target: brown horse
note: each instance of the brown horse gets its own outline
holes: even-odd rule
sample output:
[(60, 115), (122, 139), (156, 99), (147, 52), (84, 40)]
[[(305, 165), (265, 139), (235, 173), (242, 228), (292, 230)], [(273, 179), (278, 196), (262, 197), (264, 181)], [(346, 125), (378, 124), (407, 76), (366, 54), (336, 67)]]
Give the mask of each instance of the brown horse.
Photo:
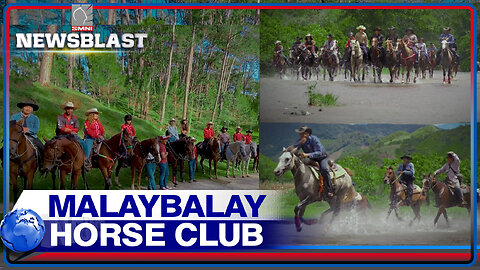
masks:
[[(323, 78), (325, 81), (326, 77), (326, 72), (328, 72), (330, 81), (334, 81), (335, 73), (338, 65), (337, 64), (333, 51), (327, 48), (322, 48), (321, 54), (320, 56), (321, 60), (321, 64), (324, 68), (323, 73)], [(318, 79), (318, 74), (317, 76), (317, 81)]]
[(197, 143), (196, 148), (197, 146), (198, 156), (201, 156), (200, 163), (202, 170), (203, 174), (205, 174), (205, 170), (203, 164), (204, 159), (208, 159), (209, 161), (209, 178), (212, 179), (211, 172), (212, 160), (213, 162), (214, 168), (215, 178), (218, 179), (217, 170), (217, 163), (220, 156), (220, 148), (218, 140), (214, 137), (211, 137), (204, 148), (200, 147), (199, 146), (204, 142)]
[(422, 79), (426, 79), (426, 71), (429, 65), (425, 54), (420, 52), (419, 51), (418, 64), (415, 69), (416, 76), (419, 77), (420, 77), (420, 72), (421, 74)]
[[(438, 211), (436, 216), (434, 220), (434, 226), (436, 225), (441, 214), (443, 214), (447, 224), (449, 227), (449, 222), (447, 214), (446, 209), (451, 207), (460, 206), (459, 203), (455, 199), (455, 197), (450, 190), (447, 184), (441, 181), (439, 181), (433, 176), (429, 173), (428, 175), (424, 175), (422, 193), (427, 194), (430, 189), (434, 192), (435, 195), (436, 207), (438, 207)], [(460, 207), (465, 207), (470, 214), (470, 188), (467, 186), (465, 186), (466, 192), (463, 192), (464, 201), (466, 202), (466, 205)]]
[(279, 74), (280, 78), (284, 78), (282, 77), (285, 76), (287, 65), (287, 63), (284, 58), (281, 52), (275, 52), (274, 55), (273, 59), (273, 63), (275, 67), (278, 74)]
[[(398, 206), (407, 206), (405, 201), (406, 197), (406, 193), (405, 191), (406, 187), (399, 182), (396, 175), (393, 167), (388, 167), (385, 173), (384, 183), (390, 185), (390, 207), (388, 211), (387, 218), (388, 219), (393, 209), (396, 216), (399, 220), (403, 220), (398, 216)], [(423, 202), (426, 201), (427, 205), (429, 204), (428, 197), (422, 192), (417, 192), (413, 192), (410, 208), (411, 207), (415, 215), (414, 219), (408, 224), (411, 225), (416, 219), (420, 222), (420, 209)]]
[[(401, 69), (402, 77), (402, 83), (409, 83), (410, 81), (410, 75), (413, 68), (415, 64), (415, 55), (413, 50), (407, 47), (407, 45), (403, 39), (401, 39), (398, 44), (398, 47), (401, 52), (400, 57), (401, 64), (402, 70)], [(405, 71), (407, 71), (406, 80), (406, 82), (404, 79)], [(413, 82), (416, 83), (416, 77), (414, 73), (414, 75)]]
[(398, 62), (397, 53), (394, 48), (392, 41), (393, 40), (388, 40), (386, 41), (385, 42), (386, 49), (385, 62), (385, 67), (389, 68), (390, 76), (390, 83), (391, 83), (395, 80), (393, 79), (398, 79), (397, 74), (397, 68), (398, 68), (397, 64)]
[(429, 51), (429, 64), (428, 62), (429, 76), (431, 78), (433, 78), (434, 74), (434, 69), (436, 65), (436, 53), (433, 49)]
[(384, 61), (380, 47), (378, 46), (378, 42), (377, 38), (372, 38), (372, 45), (370, 49), (370, 55), (371, 63), (373, 71), (373, 75), (374, 83), (376, 83), (378, 77), (379, 84), (380, 83), (382, 83), (381, 74), (382, 74), (383, 64), (383, 59)]
[(172, 167), (172, 182), (175, 186), (178, 184), (176, 179), (177, 171), (177, 167), (180, 166), (180, 181), (183, 182), (184, 162), (189, 160), (194, 159), (194, 144), (190, 137), (183, 137), (173, 142), (167, 142), (166, 147), (168, 154), (168, 162)]
[(93, 154), (92, 159), (92, 167), (99, 168), (104, 178), (105, 184), (105, 189), (109, 189), (112, 185), (111, 180), (112, 169), (118, 159), (133, 155), (133, 139), (128, 133), (126, 129), (107, 140), (102, 143), (98, 154)]
[[(135, 189), (135, 180), (137, 177), (137, 184), (137, 189), (141, 189), (141, 178), (142, 172), (144, 168), (148, 154), (151, 153), (155, 157), (157, 164), (159, 161), (159, 151), (157, 147), (158, 143), (158, 138), (153, 138), (140, 141), (135, 137), (133, 140), (133, 156), (129, 160), (129, 164), (131, 168), (131, 190)], [(120, 160), (116, 167), (115, 174), (115, 181), (117, 186), (120, 186), (118, 177), (120, 170), (122, 167), (122, 162), (127, 162), (123, 158), (121, 162)]]
[(19, 121), (10, 121), (9, 130), (9, 151), (10, 155), (9, 160), (9, 170), (10, 182), (12, 183), (12, 187), (14, 202), (16, 202), (18, 198), (19, 186), (18, 188), (17, 179), (19, 175), (24, 181), (24, 189), (33, 189), (33, 183), (34, 175), (37, 169), (37, 159), (34, 146), (27, 138), (23, 130), (23, 118)]
[(88, 189), (88, 185), (86, 180), (83, 166), (84, 164), (85, 155), (79, 142), (68, 139), (70, 138), (63, 137), (53, 138), (52, 140), (48, 140), (44, 137), (42, 138), (45, 142), (44, 153), (44, 159), (43, 170), (50, 171), (52, 174), (52, 189), (56, 189), (56, 183), (55, 174), (58, 169), (60, 172), (60, 189), (65, 190), (65, 178), (67, 174), (72, 174), (71, 183), (71, 189), (77, 189), (79, 176), (82, 175), (85, 189)]

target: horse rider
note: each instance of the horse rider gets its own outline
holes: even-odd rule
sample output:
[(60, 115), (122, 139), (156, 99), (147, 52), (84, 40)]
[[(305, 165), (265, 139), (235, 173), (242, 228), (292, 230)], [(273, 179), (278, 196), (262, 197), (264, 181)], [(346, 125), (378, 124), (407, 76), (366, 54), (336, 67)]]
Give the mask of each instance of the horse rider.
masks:
[(330, 34), (329, 33), (328, 38), (325, 42), (323, 48), (332, 52), (335, 58), (337, 64), (339, 64), (338, 48), (338, 44), (337, 40), (332, 39), (334, 38), (332, 34)]
[(227, 133), (228, 129), (227, 127), (222, 127), (221, 132), (217, 137), (220, 143), (221, 153), (221, 160), (222, 162), (225, 158), (225, 151), (228, 146), (230, 142), (230, 135), (231, 134)]
[(447, 162), (439, 169), (434, 172), (434, 177), (441, 173), (446, 173), (447, 177), (445, 182), (449, 187), (454, 189), (455, 198), (458, 203), (462, 206), (467, 205), (463, 197), (463, 193), (460, 187), (460, 183), (459, 179), (461, 179), (460, 168), (460, 160), (457, 154), (452, 151), (447, 153)]
[(415, 64), (419, 63), (418, 62), (418, 52), (415, 46), (418, 42), (418, 38), (417, 37), (414, 33), (413, 29), (409, 27), (409, 28), (406, 29), (406, 35), (403, 37), (404, 41), (407, 41), (407, 47), (413, 50), (415, 55)]
[[(38, 160), (38, 164), (39, 168), (43, 168), (43, 150), (44, 146), (40, 140), (37, 136), (39, 129), (40, 125), (39, 118), (32, 113), (40, 108), (39, 107), (36, 102), (32, 99), (24, 102), (17, 103), (17, 107), (21, 109), (22, 111), (12, 115), (10, 118), (10, 121), (16, 120), (17, 122), (23, 119), (23, 132), (28, 140), (33, 144), (36, 149), (36, 155)], [(3, 148), (2, 151), (3, 154)]]
[[(450, 33), (450, 27), (446, 27), (442, 30), (444, 30), (444, 33), (441, 34), (439, 39), (440, 43), (444, 40), (446, 40), (450, 50), (451, 50), (455, 57), (457, 61), (459, 60), (459, 56), (456, 51), (457, 46), (456, 45), (454, 36), (451, 34)], [(438, 60), (437, 61), (438, 64), (440, 62), (441, 50), (438, 50), (436, 56)]]
[(311, 54), (315, 58), (317, 58), (318, 47), (316, 47), (315, 43), (316, 43), (311, 34), (307, 34), (305, 37), (305, 41), (304, 44), (305, 48), (309, 50)]
[(427, 50), (428, 53), (433, 50), (435, 53), (437, 50), (437, 49), (434, 43), (432, 42), (431, 41), (429, 48)]
[(189, 130), (188, 119), (185, 118), (181, 120), (180, 124), (180, 132), (179, 136), (180, 138), (185, 137), (187, 137), (189, 133)]
[(294, 57), (293, 56), (293, 52), (302, 45), (302, 38), (297, 36), (296, 40), (292, 45), (292, 46), (290, 50), (289, 56), (292, 61)]
[(350, 48), (350, 44), (351, 40), (354, 40), (355, 38), (353, 32), (349, 32), (348, 37), (348, 38), (347, 42), (345, 46), (346, 48)]
[(376, 27), (374, 30), (374, 34), (373, 34), (371, 39), (376, 38), (377, 40), (378, 47), (381, 53), (381, 59), (385, 60), (385, 57), (384, 57), (386, 54), (385, 48), (383, 47), (384, 37), (381, 33), (382, 29), (380, 27)]
[(121, 131), (126, 130), (130, 137), (135, 137), (136, 133), (136, 132), (132, 124), (133, 116), (129, 114), (128, 114), (124, 116), (124, 123), (121, 127)]
[(395, 50), (397, 49), (397, 42), (399, 37), (397, 33), (396, 32), (396, 28), (393, 26), (392, 25), (389, 29), (390, 32), (386, 39), (387, 40), (391, 40), (392, 42), (392, 44)]
[(334, 194), (334, 189), (330, 178), (328, 162), (328, 156), (324, 147), (317, 136), (312, 135), (312, 131), (308, 126), (303, 126), (298, 129), (294, 130), (299, 134), (300, 138), (294, 145), (294, 147), (299, 148), (299, 147), (304, 151), (300, 155), (301, 158), (309, 158), (309, 162), (306, 162), (307, 165), (311, 165), (319, 169), (322, 176), (324, 180), (327, 194), (327, 197), (331, 198)]
[(169, 122), (169, 126), (167, 128), (166, 132), (166, 136), (170, 136), (169, 138), (169, 142), (173, 142), (178, 140), (179, 138), (178, 130), (176, 125), (176, 121), (173, 117)]
[(284, 55), (283, 50), (284, 50), (282, 45), (281, 42), (282, 41), (277, 40), (275, 44), (274, 53), (275, 54), (273, 55), (278, 54), (284, 59), (287, 64), (289, 63), (287, 57)]
[(57, 117), (57, 123), (55, 132), (57, 137), (66, 137), (70, 139), (73, 139), (82, 144), (81, 140), (78, 136), (79, 127), (79, 123), (77, 117), (73, 114), (74, 108), (74, 104), (69, 101), (64, 104), (64, 110), (65, 112)]
[(247, 130), (246, 132), (245, 139), (245, 144), (248, 145), (252, 142), (252, 132), (251, 130)]
[(399, 181), (404, 184), (406, 185), (405, 196), (406, 194), (405, 205), (409, 206), (412, 200), (413, 192), (413, 185), (415, 178), (414, 174), (415, 172), (413, 163), (411, 162), (412, 158), (408, 155), (403, 155), (401, 158), (403, 162), (399, 166), (396, 172), (396, 174), (400, 177)]
[(359, 43), (363, 53), (365, 57), (364, 61), (367, 61), (368, 59), (368, 49), (367, 49), (369, 46), (368, 42), (368, 37), (366, 33), (365, 34), (366, 27), (362, 25), (361, 25), (356, 28), (359, 32), (358, 31), (355, 35), (355, 41), (356, 39)]
[(215, 137), (215, 131), (214, 133), (213, 127), (214, 123), (210, 121), (210, 122), (207, 123), (206, 127), (203, 131), (204, 136), (204, 140), (200, 147), (202, 150), (206, 148), (206, 146), (211, 138)]
[[(91, 159), (91, 152), (93, 145), (95, 141), (101, 141), (105, 140), (105, 131), (102, 124), (99, 120), (99, 112), (97, 108), (93, 108), (86, 111), (85, 114), (87, 117), (86, 121), (85, 121), (83, 130), (84, 132), (84, 141), (83, 148), (85, 155), (85, 167), (88, 171), (92, 166)], [(98, 143), (94, 153), (98, 153), (102, 143)]]
[(421, 53), (426, 57), (427, 63), (429, 60), (429, 58), (426, 45), (424, 42), (424, 38), (422, 36), (419, 40), (419, 41), (416, 45), (417, 50)]

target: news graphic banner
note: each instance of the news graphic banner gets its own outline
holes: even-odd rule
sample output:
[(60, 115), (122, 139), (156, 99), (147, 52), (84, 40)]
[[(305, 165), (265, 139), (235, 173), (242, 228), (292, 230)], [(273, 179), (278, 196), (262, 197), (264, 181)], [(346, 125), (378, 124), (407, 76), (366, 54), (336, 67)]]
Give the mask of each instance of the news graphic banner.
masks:
[(272, 236), (270, 228), (277, 218), (274, 196), (276, 192), (244, 191), (178, 191), (174, 193), (164, 192), (160, 194), (146, 191), (41, 191), (25, 190), (12, 211), (27, 209), (36, 213), (43, 220), (45, 233), (41, 242), (34, 252), (110, 252), (133, 251), (137, 252), (172, 251), (189, 251), (267, 248)]

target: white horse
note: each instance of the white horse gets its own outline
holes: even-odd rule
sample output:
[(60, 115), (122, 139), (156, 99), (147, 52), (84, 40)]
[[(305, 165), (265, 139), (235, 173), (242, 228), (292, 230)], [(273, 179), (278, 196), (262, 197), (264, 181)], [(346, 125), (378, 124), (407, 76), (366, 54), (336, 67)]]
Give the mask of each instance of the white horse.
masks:
[(350, 42), (351, 52), (350, 67), (351, 65), (351, 78), (353, 78), (355, 82), (360, 82), (360, 71), (363, 70), (362, 79), (363, 81), (364, 79), (365, 73), (365, 69), (363, 61), (363, 53), (360, 47), (360, 43), (359, 42), (355, 40), (351, 40)]
[(454, 60), (453, 53), (450, 51), (449, 46), (447, 40), (442, 40), (441, 45), (441, 59), (440, 59), (442, 67), (443, 73), (443, 85), (447, 82), (445, 77), (447, 72), (448, 80), (448, 84), (451, 84), (452, 72), (453, 58)]
[[(286, 171), (291, 171), (293, 175), (295, 183), (295, 192), (300, 201), (298, 205), (294, 208), (295, 217), (294, 221), (298, 232), (302, 229), (301, 224), (302, 222), (308, 225), (315, 223), (310, 221), (304, 220), (303, 216), (307, 205), (322, 200), (322, 198), (319, 193), (320, 189), (320, 182), (313, 172), (311, 167), (304, 164), (304, 162), (297, 156), (299, 151), (296, 147), (291, 146), (287, 149), (283, 148), (283, 153), (279, 158), (279, 163), (273, 173), (277, 176), (282, 176)], [(333, 212), (330, 225), (338, 215), (343, 206), (346, 195), (351, 192), (355, 193), (350, 175), (346, 173), (344, 175), (332, 180), (332, 182), (335, 186), (335, 195), (331, 198), (327, 198), (326, 200), (330, 207), (330, 208), (323, 212), (320, 218), (320, 224), (322, 224), (325, 217), (328, 213)], [(327, 230), (328, 226), (324, 229)]]
[(226, 174), (227, 179), (229, 176), (229, 170), (230, 162), (232, 165), (232, 174), (233, 178), (236, 178), (235, 173), (235, 164), (238, 158), (242, 158), (246, 156), (247, 156), (245, 143), (242, 141), (238, 141), (236, 142), (230, 143), (225, 151), (226, 159), (227, 163)]
[(257, 153), (256, 152), (257, 146), (255, 142), (251, 142), (245, 149), (245, 156), (239, 155), (239, 159), (241, 160), (241, 164), (240, 169), (242, 174), (242, 178), (246, 176), (247, 177), (249, 177), (249, 163), (252, 157), (255, 157)]

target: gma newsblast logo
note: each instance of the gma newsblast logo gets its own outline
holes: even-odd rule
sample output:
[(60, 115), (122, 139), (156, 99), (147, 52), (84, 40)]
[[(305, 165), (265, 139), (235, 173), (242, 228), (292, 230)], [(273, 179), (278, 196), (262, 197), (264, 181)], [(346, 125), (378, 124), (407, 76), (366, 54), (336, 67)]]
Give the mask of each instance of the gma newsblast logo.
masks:
[(73, 4), (71, 10), (71, 31), (78, 32), (84, 32), (93, 31), (93, 8), (91, 4)]

